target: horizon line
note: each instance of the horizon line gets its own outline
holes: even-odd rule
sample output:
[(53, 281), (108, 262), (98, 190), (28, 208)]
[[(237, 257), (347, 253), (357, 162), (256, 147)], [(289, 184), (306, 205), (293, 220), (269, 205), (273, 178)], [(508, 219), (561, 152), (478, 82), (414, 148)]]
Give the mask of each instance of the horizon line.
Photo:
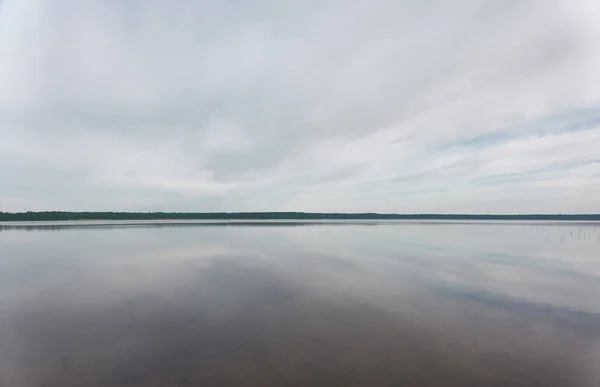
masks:
[(30, 210), (26, 211), (0, 211), (0, 214), (47, 214), (51, 213), (72, 214), (102, 214), (106, 213), (119, 214), (179, 214), (194, 215), (239, 214), (290, 214), (321, 215), (382, 215), (405, 216), (439, 215), (444, 216), (454, 215), (469, 216), (534, 216), (563, 216), (594, 215), (600, 215), (600, 212), (596, 213), (562, 213), (558, 212), (554, 213), (487, 213), (483, 212), (475, 213), (447, 212), (449, 213), (439, 212), (408, 212), (404, 213), (398, 212), (341, 212), (297, 211), (201, 211), (166, 211), (162, 210), (150, 211), (129, 211), (97, 210), (74, 211), (72, 210)]

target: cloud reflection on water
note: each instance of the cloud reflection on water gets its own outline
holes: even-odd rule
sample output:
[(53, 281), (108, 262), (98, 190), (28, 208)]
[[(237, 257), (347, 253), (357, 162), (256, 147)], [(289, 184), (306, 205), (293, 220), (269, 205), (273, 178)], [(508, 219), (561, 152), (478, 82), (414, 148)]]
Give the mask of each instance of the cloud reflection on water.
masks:
[[(8, 243), (2, 240), (0, 296), (4, 316), (0, 320), (0, 384), (31, 386), (120, 386), (251, 385), (391, 385), (405, 383), (439, 386), (487, 385), (572, 386), (592, 387), (598, 376), (593, 360), (598, 358), (600, 306), (593, 296), (600, 293), (597, 244), (549, 246), (525, 225), (405, 225), (373, 227), (204, 227), (101, 229), (35, 233), (34, 239)], [(20, 235), (23, 231), (12, 230), (0, 235)], [(562, 250), (561, 259), (553, 258)]]

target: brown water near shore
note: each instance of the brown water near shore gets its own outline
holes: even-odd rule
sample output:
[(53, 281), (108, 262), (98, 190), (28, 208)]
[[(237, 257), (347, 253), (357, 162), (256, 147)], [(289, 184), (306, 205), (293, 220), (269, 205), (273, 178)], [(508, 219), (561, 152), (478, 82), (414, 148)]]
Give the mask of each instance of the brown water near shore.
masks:
[(600, 224), (528, 223), (453, 224), (398, 222), (384, 222), (373, 225), (297, 225), (293, 227), (159, 226), (83, 228), (77, 227), (0, 228), (0, 387), (143, 386), (555, 386), (596, 387), (600, 381)]

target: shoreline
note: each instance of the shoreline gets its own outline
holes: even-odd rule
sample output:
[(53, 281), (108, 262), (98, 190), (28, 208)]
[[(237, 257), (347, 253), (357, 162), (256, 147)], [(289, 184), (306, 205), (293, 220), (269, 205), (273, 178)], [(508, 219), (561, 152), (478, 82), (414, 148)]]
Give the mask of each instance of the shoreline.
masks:
[(600, 214), (391, 214), (369, 213), (315, 213), (293, 212), (229, 212), (207, 213), (155, 212), (75, 212), (46, 211), (42, 212), (0, 212), (0, 222), (71, 222), (150, 221), (156, 222), (207, 221), (217, 222), (248, 221), (367, 221), (388, 221), (392, 220), (419, 221), (573, 221), (600, 221)]

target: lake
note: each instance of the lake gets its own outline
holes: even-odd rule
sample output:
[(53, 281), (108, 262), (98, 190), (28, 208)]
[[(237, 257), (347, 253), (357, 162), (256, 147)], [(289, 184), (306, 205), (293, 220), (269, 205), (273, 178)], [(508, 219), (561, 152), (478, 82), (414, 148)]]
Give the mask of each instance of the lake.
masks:
[(600, 387), (600, 223), (538, 222), (421, 222), (399, 221), (311, 222), (133, 222), (0, 223), (0, 387), (305, 386), (547, 386)]

